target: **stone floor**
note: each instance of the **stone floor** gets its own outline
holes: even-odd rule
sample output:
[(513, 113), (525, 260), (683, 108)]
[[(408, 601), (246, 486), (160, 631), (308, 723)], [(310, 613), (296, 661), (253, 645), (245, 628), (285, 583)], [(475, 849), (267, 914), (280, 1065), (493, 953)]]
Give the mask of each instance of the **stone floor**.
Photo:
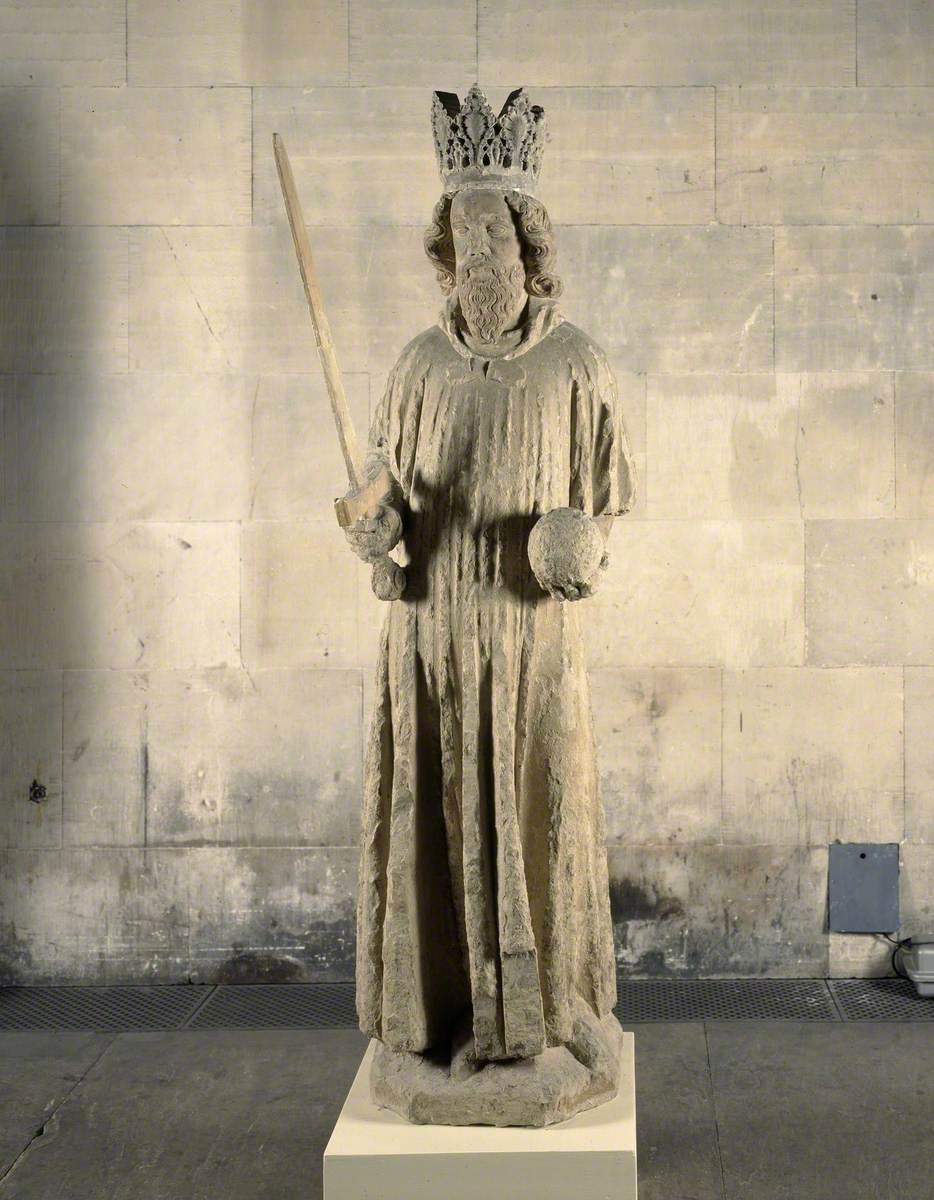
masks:
[[(0, 1200), (311, 1200), (321, 1196), (321, 1153), (366, 1045), (355, 1030), (181, 1030), (142, 1033), (0, 1032)], [(913, 1022), (833, 1023), (782, 1021), (635, 1024), (640, 1200), (925, 1200), (934, 1193), (934, 1024)]]

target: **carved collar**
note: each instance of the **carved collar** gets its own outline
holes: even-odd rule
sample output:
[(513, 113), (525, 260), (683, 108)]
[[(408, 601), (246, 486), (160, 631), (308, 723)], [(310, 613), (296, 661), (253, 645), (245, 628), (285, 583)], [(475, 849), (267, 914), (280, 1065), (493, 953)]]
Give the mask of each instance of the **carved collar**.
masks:
[(506, 360), (519, 357), (538, 343), (564, 321), (564, 317), (558, 310), (556, 301), (543, 298), (529, 297), (528, 312), (518, 343), (501, 351), (484, 353), (470, 346), (464, 341), (456, 320), (457, 299), (455, 292), (447, 300), (439, 318), (439, 323), (457, 352), (463, 357), (470, 359), (489, 359)]

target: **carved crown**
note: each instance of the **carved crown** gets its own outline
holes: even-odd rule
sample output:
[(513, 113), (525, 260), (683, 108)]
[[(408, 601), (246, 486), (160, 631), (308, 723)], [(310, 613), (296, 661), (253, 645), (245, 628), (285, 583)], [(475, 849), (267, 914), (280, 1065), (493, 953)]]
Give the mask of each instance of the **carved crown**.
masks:
[(523, 88), (519, 88), (510, 93), (497, 118), (480, 87), (474, 83), (467, 94), (462, 105), (456, 93), (434, 92), (432, 107), (432, 126), (439, 167), (445, 191), (456, 191), (465, 187), (514, 189), (532, 194), (538, 178), (546, 136), (545, 115), (542, 107), (531, 104)]

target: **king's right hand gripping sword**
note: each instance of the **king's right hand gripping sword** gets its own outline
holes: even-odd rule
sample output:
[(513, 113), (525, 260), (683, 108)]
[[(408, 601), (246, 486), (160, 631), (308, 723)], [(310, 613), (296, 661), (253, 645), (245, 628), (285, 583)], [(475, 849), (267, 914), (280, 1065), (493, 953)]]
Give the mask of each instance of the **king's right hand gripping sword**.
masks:
[[(376, 516), (381, 502), (392, 490), (392, 478), (384, 465), (374, 477), (366, 478), (354, 428), (347, 401), (312, 256), (308, 235), (284, 142), (278, 133), (273, 133), (274, 153), (286, 209), (328, 392), (351, 488), (351, 495), (334, 501), (338, 523), (344, 528), (361, 519)], [(371, 583), (374, 593), (382, 600), (392, 600), (401, 596), (406, 582), (404, 569), (386, 554), (373, 562)]]

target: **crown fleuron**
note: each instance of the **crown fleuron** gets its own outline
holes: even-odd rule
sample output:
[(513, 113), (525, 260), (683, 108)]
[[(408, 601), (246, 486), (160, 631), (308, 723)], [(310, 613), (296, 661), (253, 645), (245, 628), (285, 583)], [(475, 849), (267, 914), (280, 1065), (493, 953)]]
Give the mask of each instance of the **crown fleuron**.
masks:
[(440, 172), (446, 193), (467, 187), (513, 189), (533, 194), (539, 174), (546, 135), (544, 110), (540, 106), (532, 105), (522, 87), (511, 92), (497, 118), (482, 91), (475, 83), (461, 104), (457, 94), (435, 91), (432, 105), (432, 125)]

